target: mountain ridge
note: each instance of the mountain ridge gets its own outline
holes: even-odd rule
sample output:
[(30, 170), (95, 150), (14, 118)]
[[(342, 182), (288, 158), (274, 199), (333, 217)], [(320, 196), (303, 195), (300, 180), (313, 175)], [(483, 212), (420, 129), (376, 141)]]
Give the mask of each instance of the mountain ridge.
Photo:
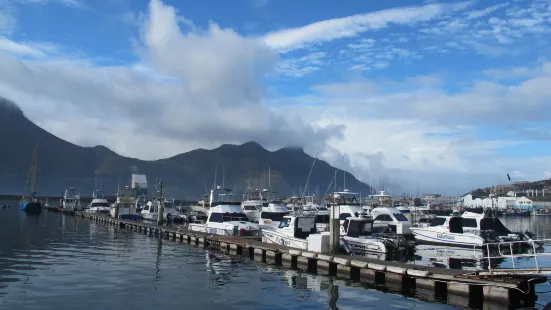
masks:
[[(105, 146), (82, 147), (57, 137), (30, 121), (15, 103), (0, 97), (0, 143), (10, 148), (9, 152), (0, 153), (0, 193), (9, 194), (22, 194), (34, 147), (39, 143), (39, 192), (46, 195), (58, 195), (68, 186), (78, 187), (83, 195), (91, 195), (92, 191), (100, 185), (107, 194), (113, 194), (119, 186), (130, 185), (130, 175), (134, 173), (145, 174), (148, 178), (150, 193), (155, 187), (155, 179), (161, 179), (165, 182), (167, 194), (176, 198), (189, 199), (198, 198), (213, 186), (216, 172), (218, 185), (224, 183), (239, 193), (249, 186), (254, 187), (267, 187), (268, 179), (267, 172), (270, 167), (271, 182), (273, 189), (285, 195), (302, 191), (311, 168), (314, 158), (305, 153), (302, 147), (285, 147), (270, 152), (257, 142), (251, 141), (239, 145), (233, 144), (223, 144), (211, 150), (200, 148), (158, 160), (146, 160), (123, 156)], [(335, 168), (319, 158), (312, 172), (310, 192), (319, 187), (319, 194), (323, 194), (334, 174)], [(347, 172), (347, 185), (351, 190), (368, 193), (372, 188), (358, 180), (351, 174)]]

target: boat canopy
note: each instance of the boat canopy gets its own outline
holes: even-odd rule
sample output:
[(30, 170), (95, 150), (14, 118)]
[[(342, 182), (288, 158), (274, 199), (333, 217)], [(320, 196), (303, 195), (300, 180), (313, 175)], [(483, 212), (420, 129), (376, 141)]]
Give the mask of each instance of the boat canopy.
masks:
[(499, 234), (508, 234), (512, 232), (506, 228), (501, 221), (497, 218), (482, 218), (480, 222), (480, 230), (491, 230), (495, 231)]
[(463, 225), (462, 220), (464, 220), (460, 217), (451, 217), (449, 221), (449, 229), (450, 233), (455, 233), (462, 234), (463, 232)]

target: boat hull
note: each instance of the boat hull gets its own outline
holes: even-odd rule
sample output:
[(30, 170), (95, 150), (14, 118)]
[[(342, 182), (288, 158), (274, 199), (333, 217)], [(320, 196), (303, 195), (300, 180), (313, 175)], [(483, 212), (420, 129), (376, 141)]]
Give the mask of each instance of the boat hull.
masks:
[(281, 233), (274, 230), (262, 230), (262, 242), (270, 244), (278, 244), (283, 246), (306, 250), (308, 249), (308, 242), (306, 239), (302, 239), (291, 237)]
[(485, 242), (483, 238), (479, 236), (472, 234), (463, 234), (444, 232), (436, 231), (428, 229), (420, 228), (410, 228), (416, 240), (422, 243), (437, 244), (444, 244), (462, 247), (469, 247), (480, 246), (484, 244)]
[(27, 213), (32, 213), (36, 214), (41, 212), (42, 208), (42, 204), (39, 202), (24, 202), (20, 204), (20, 208), (21, 210), (26, 212)]
[(188, 230), (201, 232), (211, 234), (217, 235), (232, 236), (257, 236), (260, 234), (260, 230), (254, 229), (245, 229), (241, 230), (238, 226), (224, 227), (217, 227), (213, 225), (203, 224), (190, 223), (188, 226)]
[(530, 216), (531, 212), (529, 211), (521, 211), (519, 212), (507, 212), (506, 211), (505, 216), (510, 217), (519, 217)]
[(345, 236), (341, 238), (346, 241), (351, 250), (355, 252), (361, 251), (362, 252), (385, 253), (387, 252), (386, 246), (380, 241), (373, 239), (354, 238), (352, 237)]

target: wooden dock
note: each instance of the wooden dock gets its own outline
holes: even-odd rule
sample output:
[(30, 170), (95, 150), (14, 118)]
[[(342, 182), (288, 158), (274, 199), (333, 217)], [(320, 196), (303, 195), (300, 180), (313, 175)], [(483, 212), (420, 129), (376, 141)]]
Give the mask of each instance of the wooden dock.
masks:
[(80, 217), (157, 237), (178, 242), (218, 249), (229, 254), (247, 256), (251, 259), (288, 268), (304, 270), (308, 272), (334, 276), (347, 280), (351, 280), (373, 285), (382, 285), (403, 291), (414, 290), (428, 300), (444, 301), (449, 304), (463, 307), (468, 306), (477, 308), (483, 303), (485, 309), (496, 309), (524, 307), (533, 307), (537, 298), (535, 291), (535, 284), (547, 282), (547, 277), (542, 276), (502, 275), (484, 275), (471, 271), (440, 268), (373, 259), (357, 256), (334, 255), (314, 253), (273, 244), (264, 243), (251, 237), (237, 237), (216, 235), (186, 230), (176, 227), (161, 226), (151, 223), (122, 220), (103, 215), (77, 211), (74, 215)]

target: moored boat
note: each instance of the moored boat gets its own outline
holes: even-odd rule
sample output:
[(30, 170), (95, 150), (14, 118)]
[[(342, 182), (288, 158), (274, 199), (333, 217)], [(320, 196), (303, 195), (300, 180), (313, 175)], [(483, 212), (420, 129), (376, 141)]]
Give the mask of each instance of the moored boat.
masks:
[(34, 150), (27, 181), (25, 185), (25, 193), (27, 189), (27, 185), (29, 185), (30, 193), (22, 196), (20, 203), (20, 210), (29, 213), (37, 214), (41, 212), (42, 208), (42, 203), (40, 195), (36, 191), (36, 184), (38, 164), (38, 142)]

